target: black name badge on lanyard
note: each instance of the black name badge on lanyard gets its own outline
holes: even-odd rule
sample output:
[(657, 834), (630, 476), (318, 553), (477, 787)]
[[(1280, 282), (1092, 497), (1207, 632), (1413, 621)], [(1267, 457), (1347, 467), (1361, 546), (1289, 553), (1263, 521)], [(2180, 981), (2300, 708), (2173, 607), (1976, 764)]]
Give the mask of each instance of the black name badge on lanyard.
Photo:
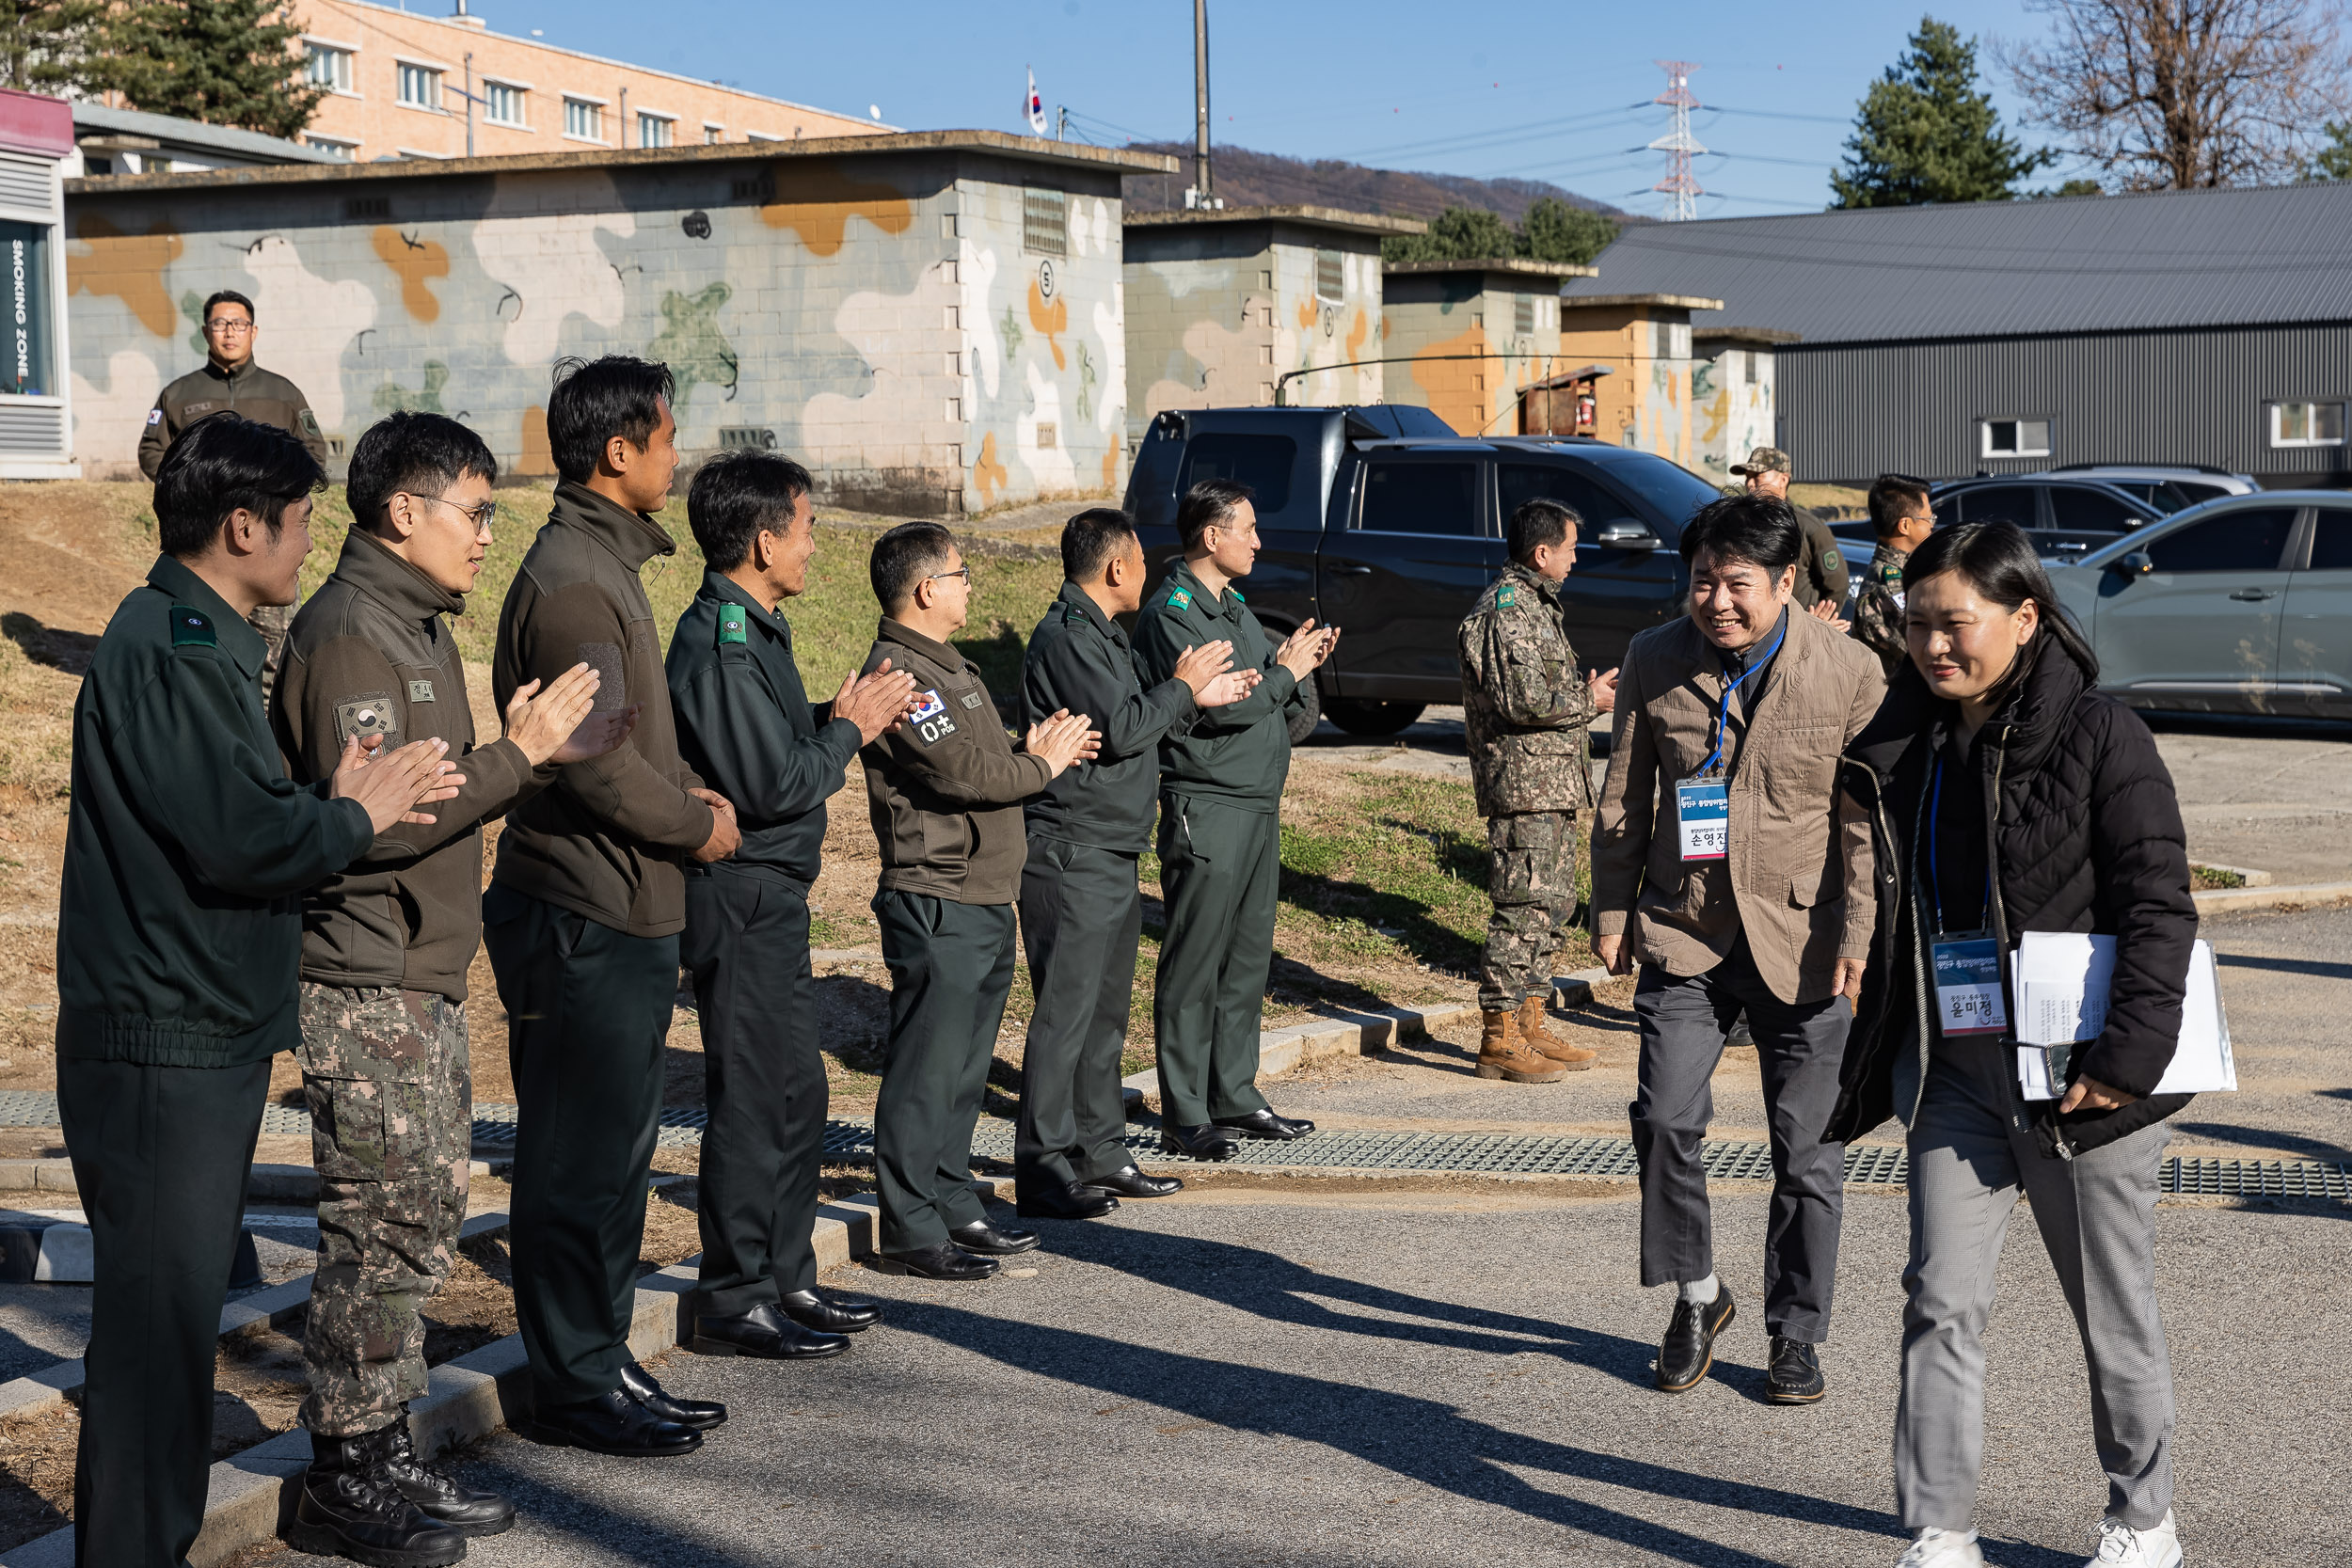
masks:
[(2009, 1027), (2001, 982), (1998, 942), (1987, 932), (1939, 933), (1931, 944), (1935, 1009), (1941, 1034), (1947, 1037), (2004, 1034)]

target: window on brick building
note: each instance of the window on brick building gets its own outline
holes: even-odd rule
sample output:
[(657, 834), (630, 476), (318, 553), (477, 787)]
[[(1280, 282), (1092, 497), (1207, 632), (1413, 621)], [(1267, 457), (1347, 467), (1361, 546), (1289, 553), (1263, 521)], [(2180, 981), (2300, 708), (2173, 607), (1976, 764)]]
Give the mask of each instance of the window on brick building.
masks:
[(438, 112), (442, 107), (442, 71), (437, 68), (403, 61), (397, 67), (397, 100), (403, 105)]
[(484, 85), (482, 103), (485, 121), (492, 124), (520, 128), (527, 127), (526, 110), (527, 89), (516, 85), (488, 79)]
[(594, 142), (602, 142), (604, 138), (602, 127), (602, 104), (595, 101), (566, 96), (564, 102), (564, 134), (566, 137)]
[(656, 113), (640, 111), (636, 118), (636, 141), (639, 148), (665, 148), (673, 145), (675, 121), (672, 117)]
[(306, 45), (308, 55), (306, 73), (308, 81), (338, 93), (349, 94), (353, 92), (353, 52), (349, 49), (310, 40)]

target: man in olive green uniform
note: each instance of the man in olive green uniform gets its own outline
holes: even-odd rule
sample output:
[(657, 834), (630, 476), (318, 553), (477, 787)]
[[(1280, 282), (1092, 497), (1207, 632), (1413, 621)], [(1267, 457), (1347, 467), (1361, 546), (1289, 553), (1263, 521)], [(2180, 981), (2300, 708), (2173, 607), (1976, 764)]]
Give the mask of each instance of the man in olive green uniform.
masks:
[(1141, 680), (1154, 684), (1171, 677), (1185, 649), (1231, 641), (1235, 669), (1259, 671), (1264, 678), (1245, 700), (1178, 721), (1162, 742), (1159, 844), (1166, 918), (1153, 1002), (1165, 1148), (1200, 1159), (1230, 1159), (1239, 1148), (1234, 1135), (1289, 1140), (1312, 1130), (1311, 1122), (1276, 1116), (1255, 1085), (1263, 1006), (1270, 966), (1279, 864), (1279, 809), (1289, 763), (1288, 716), (1305, 703), (1298, 688), (1331, 653), (1338, 628), (1317, 629), (1311, 618), (1278, 648), (1232, 585), (1253, 567), (1259, 545), (1250, 488), (1232, 481), (1203, 481), (1185, 493), (1176, 521), (1185, 557), (1150, 595), (1136, 626), (1136, 659)]
[(699, 1354), (801, 1359), (838, 1354), (881, 1314), (872, 1303), (820, 1298), (812, 1243), (828, 1096), (811, 973), (808, 895), (819, 872), (829, 797), (843, 787), (853, 756), (907, 710), (914, 682), (900, 671), (851, 678), (820, 712), (808, 702), (781, 601), (804, 591), (815, 543), (808, 471), (772, 451), (735, 451), (703, 465), (690, 489), (689, 520), (707, 564), (702, 585), (672, 638), (665, 670), (688, 766), (737, 805), (743, 838), (732, 859), (689, 871), (681, 956), (693, 979), (704, 1053), (707, 1119), (700, 1153), (698, 1212), (703, 1249), (691, 1343)]
[(1793, 465), (1788, 453), (1772, 446), (1754, 448), (1743, 464), (1734, 465), (1728, 472), (1745, 478), (1747, 491), (1788, 502), (1797, 518), (1804, 536), (1793, 596), (1800, 607), (1822, 620), (1836, 624), (1849, 594), (1850, 575), (1835, 536), (1816, 514), (1787, 500)]
[[(462, 658), (444, 617), (462, 613), (488, 545), (497, 462), (476, 434), (439, 414), (402, 412), (368, 430), (352, 451), (347, 491), (356, 518), (336, 570), (293, 622), (275, 699), (274, 732), (298, 783), (326, 777), (354, 736), (389, 745), (431, 736), (462, 758), (469, 783), (428, 824), (393, 827), (349, 870), (312, 890), (305, 901), (299, 1053), (320, 1179), (319, 1260), (303, 1337), (309, 1391), (299, 1416), (327, 1477), (354, 1467), (399, 1492), (431, 1520), (478, 1536), (507, 1528), (515, 1511), (503, 1497), (475, 1494), (415, 1452), (405, 1406), (428, 1390), (421, 1308), (453, 1269), (468, 1196), (471, 1123), (467, 974), (480, 939), (482, 826), (550, 782), (555, 766), (609, 751), (624, 733), (615, 714), (585, 726), (600, 678), (585, 663), (509, 706), (504, 736), (478, 748)], [(345, 1506), (335, 1484), (307, 1487), (299, 1514), (342, 1549), (365, 1540), (373, 1512)]]
[(1023, 1216), (1088, 1218), (1116, 1208), (1119, 1197), (1168, 1196), (1182, 1182), (1141, 1173), (1123, 1147), (1124, 1107), (1119, 1071), (1132, 1006), (1141, 917), (1137, 863), (1149, 842), (1158, 775), (1158, 744), (1170, 727), (1197, 711), (1225, 706), (1248, 695), (1261, 678), (1255, 670), (1228, 672), (1232, 647), (1220, 639), (1180, 655), (1170, 678), (1146, 689), (1139, 681), (1128, 638), (1114, 618), (1138, 610), (1148, 567), (1131, 521), (1122, 511), (1094, 508), (1071, 519), (1060, 541), (1066, 581), (1026, 645), (1022, 693), (1024, 721), (1036, 722), (1059, 710), (1091, 714), (1103, 736), (1095, 760), (1062, 774), (1025, 805), (1028, 849), (1021, 881), (1020, 924), (1035, 999), (1024, 1053), (1021, 1113), (1015, 1148), (1016, 1193)]
[(659, 1128), (665, 1043), (675, 1008), (686, 885), (681, 862), (724, 859), (739, 837), (732, 809), (681, 760), (643, 565), (676, 546), (650, 515), (665, 503), (678, 460), (667, 368), (621, 356), (563, 366), (548, 409), (549, 446), (561, 475), (551, 512), (510, 586), (501, 612), (492, 670), (497, 701), (584, 661), (600, 673), (599, 710), (639, 709), (631, 738), (607, 755), (562, 767), (553, 784), (510, 815), (483, 907), (485, 940), (510, 1022), (509, 1056), (520, 1111), (511, 1213), (517, 1323), (531, 1364), (536, 1431), (543, 1439), (630, 1458), (690, 1452), (726, 1416), (723, 1405), (671, 1398), (628, 1353), (649, 1165)]
[(1572, 568), (1581, 520), (1570, 508), (1540, 498), (1520, 505), (1506, 529), (1511, 563), (1458, 629), (1467, 737), (1478, 809), (1489, 825), (1491, 916), (1481, 973), (1482, 1038), (1478, 1075), (1524, 1083), (1555, 1082), (1568, 1070), (1589, 1069), (1597, 1053), (1562, 1040), (1546, 1028), (1545, 1007), (1552, 987), (1552, 953), (1574, 922), (1579, 814), (1593, 803), (1588, 725), (1613, 703), (1614, 673), (1581, 675), (1559, 600), (1559, 584)]
[[(148, 418), (136, 453), (141, 470), (151, 480), (156, 476), (167, 449), (191, 423), (212, 414), (226, 411), (291, 433), (323, 467), (328, 457), (327, 443), (305, 394), (291, 381), (259, 367), (253, 358), (257, 325), (252, 302), (241, 293), (226, 290), (215, 292), (203, 305), (201, 328), (207, 347), (206, 364), (165, 386)], [(262, 680), (266, 702), (279, 665), (282, 641), (293, 614), (292, 604), (259, 606), (250, 622), (264, 639), (267, 655)]]
[(914, 676), (914, 708), (860, 753), (882, 865), (874, 908), (893, 987), (884, 1074), (874, 1115), (881, 1232), (874, 1266), (885, 1272), (961, 1281), (997, 1273), (995, 1258), (1037, 1245), (1034, 1232), (992, 1227), (970, 1185), (970, 1145), (1014, 966), (1014, 896), (1025, 848), (1021, 804), (1093, 748), (1086, 715), (1057, 714), (1029, 728), (1025, 750), (1015, 752), (976, 666), (947, 644), (967, 619), (970, 574), (948, 531), (933, 523), (907, 523), (886, 532), (874, 546), (868, 576), (883, 614), (864, 669), (878, 673), (884, 662)]
[[(161, 467), (153, 499), (162, 554), (111, 618), (75, 700), (70, 816), (58, 926), (57, 1092), (61, 1120), (96, 1258), (75, 1483), (76, 1561), (94, 1565), (182, 1563), (202, 1523), (210, 1465), (218, 1324), (274, 1054), (298, 1045), (297, 971), (303, 937), (297, 894), (357, 861), (382, 830), (430, 815), (459, 784), (437, 742), (418, 742), (368, 761), (355, 739), (321, 784), (307, 789), (283, 776), (259, 693), (262, 643), (244, 619), (256, 605), (288, 601), (309, 543), (310, 493), (322, 482), (318, 466), (290, 436), (230, 415), (199, 423)], [(463, 1538), (443, 1532), (425, 1544), (462, 1553)]]
[(1904, 611), (1903, 571), (1910, 556), (1934, 531), (1934, 518), (1926, 483), (1902, 475), (1882, 475), (1868, 491), (1867, 505), (1877, 541), (1873, 558), (1856, 593), (1852, 635), (1880, 657), (1886, 679), (1891, 683), (1909, 657)]

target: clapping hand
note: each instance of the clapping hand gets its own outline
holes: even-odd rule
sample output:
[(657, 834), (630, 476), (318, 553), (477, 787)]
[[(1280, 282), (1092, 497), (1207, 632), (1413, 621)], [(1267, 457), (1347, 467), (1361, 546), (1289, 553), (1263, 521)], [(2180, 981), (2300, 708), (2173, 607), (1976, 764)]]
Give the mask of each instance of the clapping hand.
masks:
[(1302, 682), (1329, 657), (1335, 646), (1339, 632), (1338, 626), (1318, 629), (1314, 619), (1311, 616), (1277, 650), (1276, 662), (1291, 672), (1295, 679)]
[(417, 741), (379, 755), (380, 739), (365, 745), (358, 735), (346, 741), (330, 784), (331, 798), (354, 800), (368, 812), (373, 831), (379, 834), (397, 823), (434, 825), (437, 817), (413, 808), (454, 798), (467, 780), (446, 757), (448, 743), (434, 737)]
[(871, 673), (848, 676), (832, 704), (833, 717), (849, 721), (858, 727), (862, 744), (869, 744), (916, 708), (914, 679), (911, 673), (893, 671), (886, 657)]
[(1090, 721), (1086, 715), (1072, 715), (1064, 708), (1030, 726), (1025, 738), (1025, 751), (1047, 761), (1055, 777), (1078, 761), (1093, 757), (1099, 749), (1100, 733), (1089, 728)]

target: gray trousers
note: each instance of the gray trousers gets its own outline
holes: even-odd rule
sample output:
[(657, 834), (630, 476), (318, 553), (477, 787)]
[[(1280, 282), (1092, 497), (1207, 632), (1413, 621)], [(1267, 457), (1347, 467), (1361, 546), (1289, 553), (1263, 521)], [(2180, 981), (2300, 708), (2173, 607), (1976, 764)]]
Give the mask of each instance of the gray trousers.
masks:
[(2157, 1525), (2171, 1507), (2174, 1401), (2170, 1366), (2154, 1289), (2154, 1208), (2169, 1129), (2161, 1122), (2070, 1160), (2042, 1155), (2030, 1131), (2011, 1132), (2006, 1120), (2007, 1093), (1990, 1075), (2004, 1070), (2010, 1047), (1939, 1048), (1909, 1133), (1911, 1251), (1894, 1455), (1899, 1506), (1904, 1528), (1969, 1528), (1983, 1459), (1984, 1332), (2009, 1218), (2023, 1190), (2071, 1309), (2088, 1362), (2096, 1447), (2110, 1486), (2107, 1512), (2137, 1529)]
[(1820, 1138), (1837, 1100), (1842, 1054), (1852, 1009), (1842, 995), (1804, 1004), (1783, 1003), (1764, 985), (1742, 937), (1718, 966), (1697, 976), (1675, 977), (1654, 963), (1641, 966), (1634, 1001), (1640, 1041), (1637, 1097), (1629, 1109), (1643, 1198), (1641, 1264), (1644, 1286), (1700, 1280), (1713, 1272), (1710, 1209), (1700, 1148), (1712, 1116), (1711, 1081), (1732, 1025), (1744, 1008), (1757, 1047), (1774, 1175), (1765, 1248), (1764, 1302), (1767, 1332), (1813, 1344), (1828, 1338), (1842, 1211), (1844, 1148)]

